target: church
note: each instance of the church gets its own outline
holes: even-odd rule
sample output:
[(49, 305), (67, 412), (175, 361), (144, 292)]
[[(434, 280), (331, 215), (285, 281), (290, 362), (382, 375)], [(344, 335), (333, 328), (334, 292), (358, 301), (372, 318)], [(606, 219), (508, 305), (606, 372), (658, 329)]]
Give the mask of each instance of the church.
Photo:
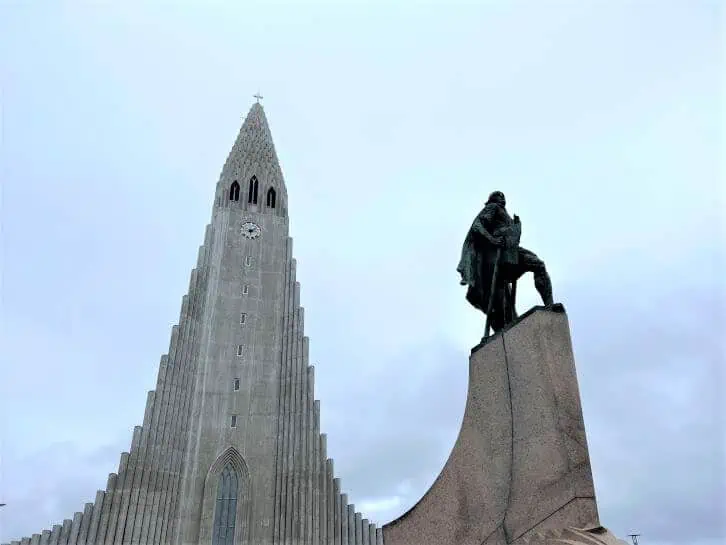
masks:
[(118, 471), (109, 475), (105, 489), (97, 492), (95, 500), (58, 525), (15, 543), (79, 545), (164, 544), (325, 544), (344, 535), (349, 544), (381, 545), (383, 532), (350, 505), (326, 451), (326, 436), (320, 431), (320, 405), (314, 394), (314, 369), (308, 362), (308, 348), (289, 227), (287, 191), (263, 107), (254, 102), (225, 162), (214, 195), (212, 216), (182, 303), (178, 323), (172, 329), (168, 353), (161, 357), (156, 388), (148, 394), (143, 423), (135, 427), (129, 451), (121, 454)]
[(567, 316), (560, 303), (534, 308), (471, 351), (466, 407), (459, 435), (444, 468), (424, 496), (407, 513), (379, 528), (350, 504), (327, 454), (326, 437), (320, 428), (320, 402), (315, 399), (315, 374), (309, 360), (292, 240), (289, 231), (287, 191), (264, 110), (258, 101), (250, 108), (225, 163), (215, 189), (212, 214), (182, 303), (178, 323), (172, 329), (168, 353), (161, 356), (156, 388), (148, 394), (142, 425), (135, 426), (129, 451), (121, 453), (118, 471), (109, 475), (105, 488), (66, 520), (10, 545), (384, 545), (470, 545), (622, 543), (600, 526)]

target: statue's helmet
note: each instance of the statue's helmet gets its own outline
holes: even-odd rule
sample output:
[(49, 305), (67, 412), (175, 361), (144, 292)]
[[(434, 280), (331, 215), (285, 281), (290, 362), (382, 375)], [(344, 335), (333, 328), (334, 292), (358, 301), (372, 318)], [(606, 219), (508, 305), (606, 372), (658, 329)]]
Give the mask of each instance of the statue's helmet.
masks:
[(500, 203), (500, 204), (504, 205), (506, 204), (506, 200), (504, 195), (503, 192), (499, 191), (495, 191), (490, 194), (488, 199), (487, 204), (494, 202)]

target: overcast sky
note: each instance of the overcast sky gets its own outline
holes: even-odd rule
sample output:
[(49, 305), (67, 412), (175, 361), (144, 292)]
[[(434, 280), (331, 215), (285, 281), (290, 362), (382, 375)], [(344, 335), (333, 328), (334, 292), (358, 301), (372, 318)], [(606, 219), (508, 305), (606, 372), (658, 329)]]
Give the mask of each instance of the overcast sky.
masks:
[[(216, 180), (255, 92), (260, 90), (289, 191), (291, 226), (324, 431), (341, 482), (351, 501), (375, 522), (385, 523), (408, 510), (432, 484), (454, 444), (465, 406), (468, 349), (482, 337), (483, 317), (467, 305), (455, 268), (465, 233), (489, 192), (500, 188), (523, 223), (523, 243), (548, 263), (556, 296), (568, 308), (601, 521), (621, 537), (638, 531), (642, 544), (716, 544), (724, 541), (724, 337), (725, 325), (723, 185), (723, 15), (717, 0), (312, 3), (0, 1), (0, 67), (2, 71), (2, 316), (0, 398), (2, 453), (0, 541), (31, 534), (68, 518), (104, 487), (143, 416), (147, 390), (154, 388), (160, 354), (165, 353), (211, 209)], [(530, 275), (521, 284), (520, 311), (538, 303)]]

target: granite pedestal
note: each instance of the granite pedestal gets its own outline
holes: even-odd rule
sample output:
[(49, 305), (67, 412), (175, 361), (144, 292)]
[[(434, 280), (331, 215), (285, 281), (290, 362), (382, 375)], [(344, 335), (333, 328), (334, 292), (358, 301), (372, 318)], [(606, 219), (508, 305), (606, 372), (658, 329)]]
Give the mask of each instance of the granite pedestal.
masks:
[(599, 526), (597, 510), (567, 316), (561, 304), (548, 307), (535, 307), (507, 329), (491, 337), (470, 356), (468, 397), (460, 433), (448, 460), (432, 487), (411, 510), (383, 527), (385, 545), (501, 545), (522, 542), (529, 537), (550, 529), (569, 527), (581, 528)]

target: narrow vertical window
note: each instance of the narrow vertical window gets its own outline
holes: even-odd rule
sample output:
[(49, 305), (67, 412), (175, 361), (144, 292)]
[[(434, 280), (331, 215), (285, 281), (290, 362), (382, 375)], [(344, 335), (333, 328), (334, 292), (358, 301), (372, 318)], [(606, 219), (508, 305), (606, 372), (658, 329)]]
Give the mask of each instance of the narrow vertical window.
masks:
[(240, 316), (240, 324), (245, 324), (246, 322), (246, 313), (241, 313)]
[(230, 426), (232, 428), (236, 428), (237, 426), (237, 415), (231, 415), (231, 419)]
[(271, 208), (275, 208), (276, 202), (276, 192), (274, 188), (270, 187), (268, 191), (267, 192), (266, 199), (266, 203), (267, 207)]
[(237, 473), (231, 463), (228, 463), (220, 474), (217, 491), (212, 539), (212, 545), (233, 545), (236, 519), (238, 486), (239, 480)]
[(233, 384), (233, 390), (235, 391), (239, 391), (240, 387), (240, 380), (239, 378), (235, 378)]
[(231, 185), (230, 187), (229, 196), (229, 200), (232, 201), (239, 201), (239, 197), (240, 189), (239, 183), (235, 180)]
[(243, 285), (242, 291), (243, 295), (247, 295), (249, 291), (249, 286), (245, 284), (246, 285)]
[(245, 266), (250, 267), (252, 266), (252, 256), (247, 255), (245, 259)]
[(242, 356), (243, 354), (243, 345), (238, 345), (237, 348), (237, 356)]
[(248, 193), (248, 203), (253, 204), (257, 204), (258, 200), (258, 190), (259, 184), (258, 180), (255, 176), (251, 176), (253, 177), (249, 180)]

